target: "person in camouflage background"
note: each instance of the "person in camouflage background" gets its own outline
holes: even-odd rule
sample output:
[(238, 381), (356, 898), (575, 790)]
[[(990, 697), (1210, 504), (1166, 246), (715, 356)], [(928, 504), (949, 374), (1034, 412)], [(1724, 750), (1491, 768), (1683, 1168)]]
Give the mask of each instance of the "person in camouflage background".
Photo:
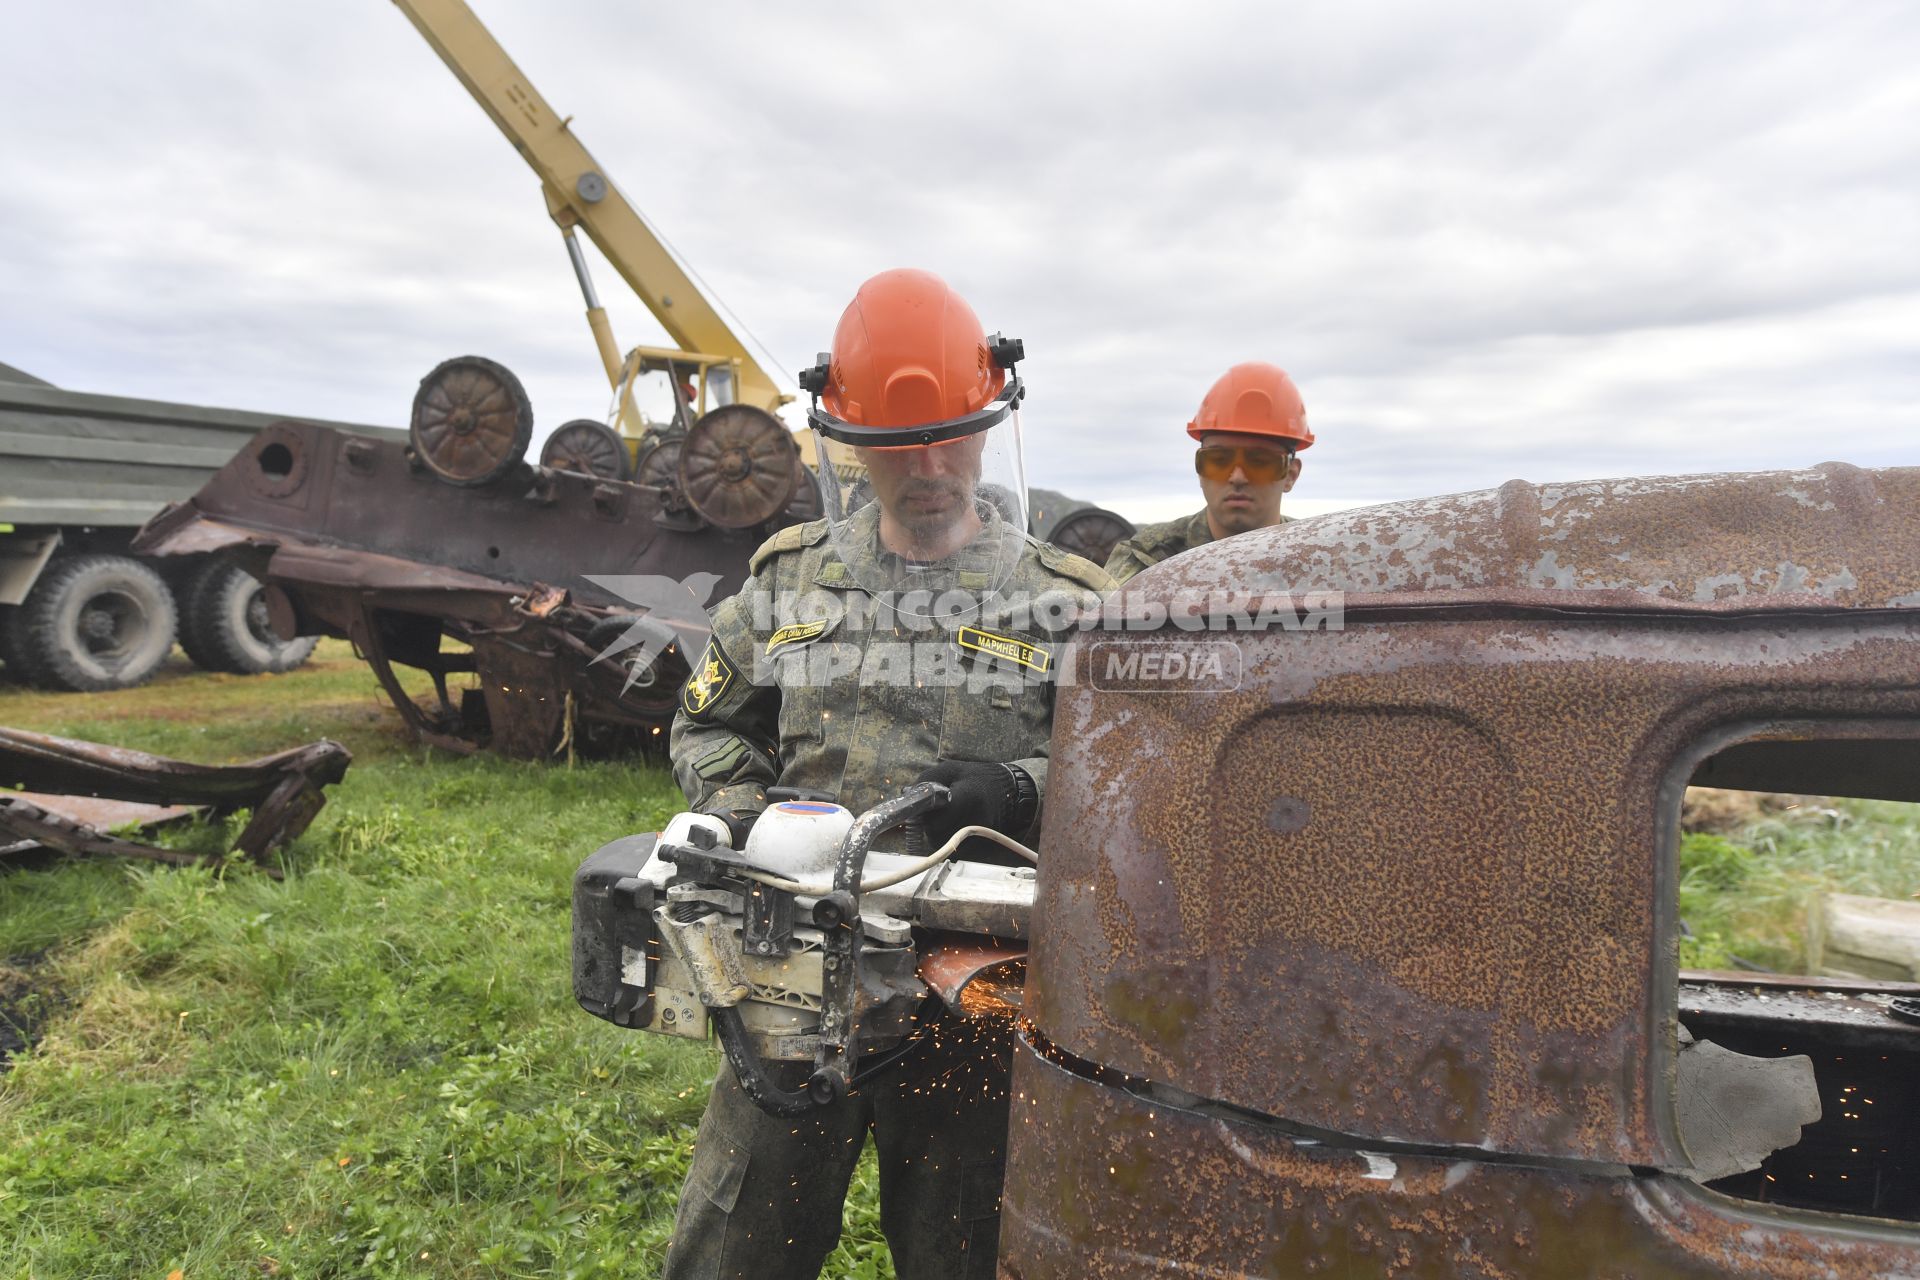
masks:
[(1164, 559), (1212, 541), (1288, 521), (1280, 512), (1282, 496), (1292, 488), (1302, 469), (1296, 453), (1314, 443), (1301, 398), (1287, 373), (1269, 363), (1247, 362), (1233, 367), (1211, 387), (1186, 431), (1201, 443), (1195, 463), (1207, 505), (1192, 516), (1143, 527), (1114, 547), (1105, 568), (1120, 583)]
[[(1019, 344), (986, 338), (971, 309), (936, 276), (894, 270), (865, 283), (839, 324), (831, 357), (802, 381), (817, 397), (810, 419), (825, 436), (858, 446), (875, 498), (848, 515), (829, 468), (823, 468), (830, 518), (780, 531), (754, 554), (746, 587), (714, 610), (712, 637), (684, 687), (670, 742), (676, 776), (692, 809), (725, 817), (738, 849), (773, 785), (824, 792), (857, 813), (923, 779), (951, 787), (951, 800), (924, 820), (933, 843), (974, 822), (1031, 842), (1044, 800), (1057, 663), (1070, 626), (1113, 585), (1099, 566), (1027, 537), (1015, 431), (991, 440), (1002, 425), (1017, 426)], [(1008, 1112), (1009, 1028), (943, 1015), (921, 1026), (922, 1047), (901, 1066), (800, 1120), (775, 1119), (753, 1105), (723, 1061), (700, 1126), (664, 1274), (672, 1280), (812, 1278), (839, 1238), (845, 1192), (869, 1131), (878, 1151), (882, 1224), (901, 1280), (975, 1280), (993, 1275)], [(765, 1063), (777, 1086), (800, 1088), (811, 1063)]]

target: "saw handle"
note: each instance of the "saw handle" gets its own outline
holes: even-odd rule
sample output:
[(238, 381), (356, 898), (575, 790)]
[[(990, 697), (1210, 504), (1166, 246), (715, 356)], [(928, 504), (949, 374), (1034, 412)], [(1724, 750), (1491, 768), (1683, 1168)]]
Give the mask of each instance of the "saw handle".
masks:
[(926, 1024), (938, 1015), (939, 999), (929, 994), (916, 1015), (917, 1027), (900, 1046), (875, 1056), (848, 1080), (841, 1073), (816, 1071), (801, 1090), (786, 1090), (773, 1082), (760, 1059), (752, 1051), (737, 1007), (710, 1008), (709, 1020), (741, 1088), (760, 1109), (777, 1118), (791, 1119), (806, 1116), (818, 1107), (825, 1106), (900, 1064), (923, 1046), (927, 1037)]
[(751, 1101), (767, 1114), (780, 1118), (798, 1118), (811, 1113), (819, 1104), (811, 1092), (811, 1085), (800, 1090), (786, 1090), (775, 1084), (749, 1045), (743, 1022), (737, 1007), (709, 1009), (709, 1020), (738, 1082)]
[(815, 1071), (808, 1087), (822, 1106), (847, 1093), (853, 1075), (848, 1059), (856, 1034), (855, 1022), (858, 990), (861, 880), (867, 856), (878, 836), (948, 801), (949, 789), (937, 783), (916, 783), (894, 798), (881, 802), (856, 819), (843, 841), (835, 861), (831, 891), (816, 908), (817, 923), (821, 907), (836, 924), (822, 924), (824, 973), (820, 1036)]

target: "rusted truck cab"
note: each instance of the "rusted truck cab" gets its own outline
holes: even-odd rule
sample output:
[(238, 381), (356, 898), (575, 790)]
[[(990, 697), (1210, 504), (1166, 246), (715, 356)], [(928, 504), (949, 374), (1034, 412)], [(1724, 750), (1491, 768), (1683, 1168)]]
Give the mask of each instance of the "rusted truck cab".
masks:
[(1920, 1034), (1901, 986), (1683, 974), (1676, 969), (1678, 812), (1687, 785), (1920, 800), (1920, 469), (1869, 471), (1831, 463), (1808, 471), (1529, 485), (1349, 512), (1219, 542), (1154, 567), (1130, 583), (1137, 626), (1086, 638), (1058, 702), (1025, 1028), (1019, 1041), (999, 1270), (1007, 1280), (1150, 1276), (1517, 1277), (1920, 1277)]

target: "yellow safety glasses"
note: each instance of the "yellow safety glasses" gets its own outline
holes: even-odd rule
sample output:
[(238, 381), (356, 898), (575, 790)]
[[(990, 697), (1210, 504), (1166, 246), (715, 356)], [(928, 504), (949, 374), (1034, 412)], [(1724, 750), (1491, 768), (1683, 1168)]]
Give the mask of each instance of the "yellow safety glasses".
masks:
[(1200, 477), (1212, 481), (1227, 481), (1237, 467), (1252, 484), (1270, 484), (1285, 475), (1291, 458), (1290, 452), (1279, 448), (1210, 446), (1197, 449), (1195, 456), (1195, 470)]

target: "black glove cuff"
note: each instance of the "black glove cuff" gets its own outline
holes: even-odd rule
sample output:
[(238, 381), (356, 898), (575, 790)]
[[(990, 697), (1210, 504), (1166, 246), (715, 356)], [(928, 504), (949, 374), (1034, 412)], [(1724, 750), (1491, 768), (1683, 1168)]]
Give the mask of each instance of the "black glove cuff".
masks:
[(728, 827), (733, 851), (738, 852), (744, 851), (750, 830), (760, 815), (759, 811), (747, 810), (735, 810), (708, 815), (719, 819)]
[(1017, 838), (1027, 835), (1038, 816), (1039, 794), (1036, 782), (1030, 774), (1019, 766), (1003, 762), (1001, 766), (1010, 776), (1012, 785), (1005, 809), (1006, 821), (1001, 830)]

